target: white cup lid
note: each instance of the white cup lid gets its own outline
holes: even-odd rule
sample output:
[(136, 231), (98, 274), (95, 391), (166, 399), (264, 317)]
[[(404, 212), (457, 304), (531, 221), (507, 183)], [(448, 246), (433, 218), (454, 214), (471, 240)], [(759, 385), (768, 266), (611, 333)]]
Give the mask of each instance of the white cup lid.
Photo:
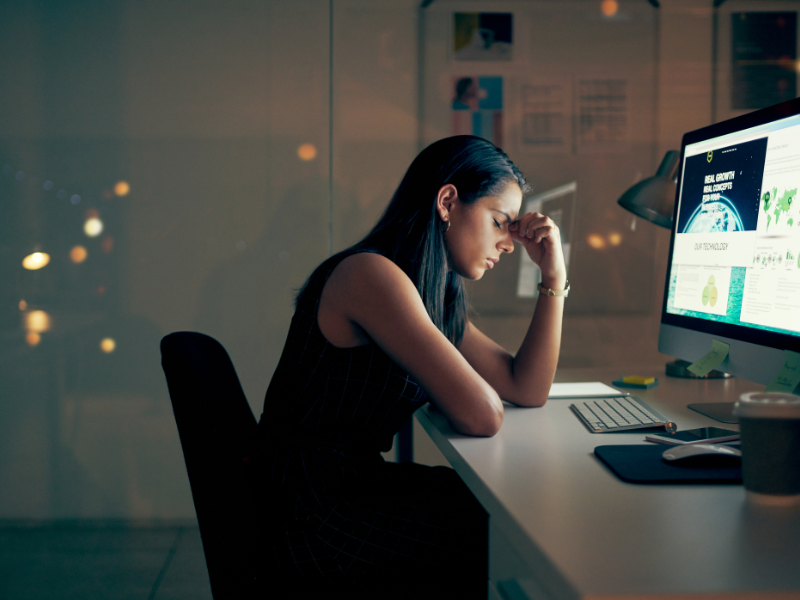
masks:
[(795, 419), (800, 419), (800, 397), (792, 394), (777, 392), (750, 392), (742, 395), (734, 407), (734, 414), (739, 417), (752, 418)]

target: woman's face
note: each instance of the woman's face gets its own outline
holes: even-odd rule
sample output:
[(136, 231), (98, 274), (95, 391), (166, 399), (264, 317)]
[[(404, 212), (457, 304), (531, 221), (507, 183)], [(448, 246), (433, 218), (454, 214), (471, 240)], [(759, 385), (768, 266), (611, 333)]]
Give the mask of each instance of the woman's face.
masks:
[(480, 279), (486, 271), (495, 265), (503, 253), (513, 252), (514, 246), (508, 226), (518, 218), (522, 200), (522, 191), (516, 182), (509, 182), (498, 196), (486, 196), (471, 204), (463, 204), (456, 198), (449, 206), (447, 214), (451, 225), (445, 233), (452, 269), (463, 277), (473, 280)]

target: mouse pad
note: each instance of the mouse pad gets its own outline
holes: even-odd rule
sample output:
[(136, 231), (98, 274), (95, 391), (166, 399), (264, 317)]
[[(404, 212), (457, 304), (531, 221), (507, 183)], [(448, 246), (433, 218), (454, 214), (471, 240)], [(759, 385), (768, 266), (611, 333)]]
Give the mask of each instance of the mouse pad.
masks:
[(663, 460), (661, 455), (669, 446), (661, 444), (651, 445), (608, 445), (595, 447), (594, 454), (623, 481), (635, 483), (658, 484), (742, 484), (741, 461), (734, 458), (721, 456), (694, 457), (673, 463)]

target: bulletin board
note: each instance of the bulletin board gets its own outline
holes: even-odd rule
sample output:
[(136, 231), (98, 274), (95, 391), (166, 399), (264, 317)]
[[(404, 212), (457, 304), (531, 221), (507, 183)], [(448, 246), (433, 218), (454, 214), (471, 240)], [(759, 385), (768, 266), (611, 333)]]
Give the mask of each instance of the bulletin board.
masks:
[[(439, 0), (425, 10), (422, 94), (423, 145), (450, 135), (472, 134), (487, 138), (505, 151), (525, 175), (533, 189), (530, 198), (572, 185), (569, 237), (569, 279), (573, 290), (566, 308), (568, 314), (650, 314), (653, 305), (655, 246), (654, 226), (631, 215), (615, 203), (618, 197), (635, 182), (654, 173), (660, 159), (655, 148), (658, 17), (654, 8), (646, 2), (618, 2), (614, 15), (602, 14), (600, 1), (562, 0), (555, 2), (472, 2)], [(471, 304), (481, 315), (531, 315), (536, 299), (521, 282), (526, 265), (519, 245), (512, 256), (505, 257), (481, 281), (468, 284)]]

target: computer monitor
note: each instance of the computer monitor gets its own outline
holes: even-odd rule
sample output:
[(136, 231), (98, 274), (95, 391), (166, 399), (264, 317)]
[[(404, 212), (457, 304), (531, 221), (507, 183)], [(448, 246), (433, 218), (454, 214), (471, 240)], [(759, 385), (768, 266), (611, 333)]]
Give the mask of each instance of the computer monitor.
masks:
[(683, 137), (659, 340), (659, 352), (693, 362), (710, 351), (714, 338), (731, 346), (727, 358), (717, 369), (758, 383), (769, 383), (784, 363), (784, 349), (800, 351), (800, 157), (800, 98), (687, 133)]

